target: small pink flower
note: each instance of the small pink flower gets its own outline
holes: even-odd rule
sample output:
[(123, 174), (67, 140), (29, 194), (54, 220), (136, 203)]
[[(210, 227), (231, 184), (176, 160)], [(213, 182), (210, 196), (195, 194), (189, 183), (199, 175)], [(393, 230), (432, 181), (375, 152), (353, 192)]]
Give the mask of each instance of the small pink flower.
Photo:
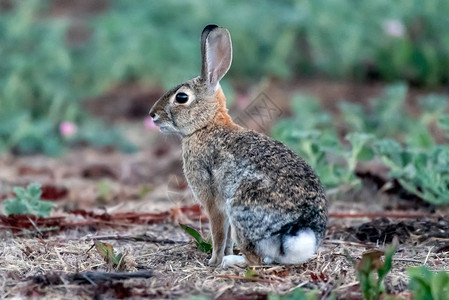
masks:
[(70, 137), (77, 133), (77, 127), (74, 123), (66, 121), (65, 121), (61, 123), (59, 128), (60, 130), (61, 135), (65, 136), (66, 137)]
[(151, 117), (149, 116), (147, 117), (145, 117), (144, 122), (144, 127), (148, 129), (155, 130), (159, 130), (159, 127), (155, 125)]
[(395, 38), (403, 37), (405, 33), (405, 26), (400, 20), (394, 19), (383, 20), (382, 27), (383, 29), (386, 34), (392, 37), (397, 37)]

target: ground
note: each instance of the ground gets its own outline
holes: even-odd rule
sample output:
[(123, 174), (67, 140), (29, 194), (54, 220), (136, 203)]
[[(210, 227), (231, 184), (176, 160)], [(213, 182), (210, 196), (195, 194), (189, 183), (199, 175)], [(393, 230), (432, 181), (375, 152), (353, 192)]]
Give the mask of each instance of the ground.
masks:
[[(225, 270), (207, 266), (209, 254), (200, 252), (191, 239), (177, 224), (184, 223), (199, 230), (206, 237), (209, 233), (209, 223), (193, 200), (182, 173), (179, 142), (175, 137), (161, 137), (159, 133), (144, 128), (140, 119), (128, 121), (119, 123), (128, 137), (144, 149), (134, 154), (125, 154), (105, 149), (73, 149), (58, 159), (40, 156), (20, 157), (9, 155), (0, 157), (0, 199), (12, 196), (12, 187), (38, 181), (44, 185), (44, 198), (59, 204), (48, 223), (35, 219), (0, 219), (0, 294), (3, 298), (40, 297), (51, 299), (87, 299), (102, 295), (108, 298), (143, 297), (162, 298), (186, 298), (196, 295), (225, 299), (265, 299), (268, 295), (289, 293), (298, 287), (319, 290), (323, 299), (333, 291), (341, 299), (362, 299), (351, 258), (357, 262), (366, 251), (384, 248), (396, 235), (399, 239), (399, 246), (393, 258), (393, 269), (386, 279), (387, 292), (408, 298), (406, 267), (424, 265), (433, 270), (449, 270), (449, 226), (447, 210), (437, 209), (394, 189), (389, 194), (381, 191), (382, 181), (372, 166), (362, 166), (360, 173), (364, 183), (362, 191), (333, 191), (329, 197), (331, 215), (325, 241), (315, 257), (303, 265), (287, 266), (272, 265), (252, 266), (257, 275), (251, 278), (244, 276), (248, 268), (237, 267)], [(125, 254), (123, 272), (138, 272), (143, 278), (115, 280), (90, 280), (76, 279), (73, 274), (87, 272), (118, 272), (109, 268), (94, 246), (95, 239), (112, 244), (116, 252)], [(270, 97), (282, 98), (282, 89), (276, 90), (265, 86)], [(301, 88), (319, 92), (331, 89), (320, 88), (314, 83)], [(351, 87), (341, 87), (343, 97), (345, 92), (351, 94)], [(287, 103), (281, 103), (280, 107), (288, 114)], [(26, 233), (17, 227), (28, 226)]]

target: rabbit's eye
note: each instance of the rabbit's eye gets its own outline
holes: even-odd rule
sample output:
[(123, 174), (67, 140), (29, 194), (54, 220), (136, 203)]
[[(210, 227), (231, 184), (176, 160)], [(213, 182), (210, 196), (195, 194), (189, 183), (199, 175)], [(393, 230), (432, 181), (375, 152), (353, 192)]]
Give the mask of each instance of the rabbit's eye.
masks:
[(175, 100), (176, 98), (176, 102), (182, 104), (186, 103), (188, 100), (188, 95), (185, 93), (181, 92), (177, 94)]

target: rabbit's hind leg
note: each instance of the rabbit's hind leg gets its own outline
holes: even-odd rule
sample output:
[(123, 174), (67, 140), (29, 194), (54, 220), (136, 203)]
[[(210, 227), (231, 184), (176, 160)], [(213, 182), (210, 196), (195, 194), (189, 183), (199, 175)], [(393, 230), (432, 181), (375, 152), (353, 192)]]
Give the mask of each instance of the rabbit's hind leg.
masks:
[(224, 256), (222, 264), (222, 268), (226, 268), (230, 266), (237, 265), (257, 265), (261, 263), (261, 259), (257, 252), (256, 253), (256, 248), (253, 243), (244, 238), (242, 234), (236, 231), (236, 229), (231, 222), (231, 233), (232, 239), (240, 249), (240, 251), (244, 256), (238, 255), (228, 255)]
[(221, 266), (224, 270), (225, 269), (232, 266), (237, 265), (243, 266), (247, 264), (245, 259), (243, 256), (239, 255), (227, 255), (223, 257), (223, 258)]
[(261, 260), (259, 255), (255, 252), (244, 247), (242, 247), (240, 251), (243, 255), (244, 256), (238, 255), (228, 255), (223, 257), (222, 266), (224, 269), (231, 266), (236, 265), (242, 266), (249, 265), (259, 265), (261, 264)]
[(257, 251), (263, 259), (263, 263), (270, 264), (274, 262), (277, 262), (278, 257), (280, 256), (281, 244), (281, 240), (279, 235), (277, 235), (261, 240), (257, 243)]
[(227, 256), (235, 254), (233, 253), (234, 243), (232, 235), (232, 228), (230, 224), (228, 226), (228, 231), (226, 241), (225, 251), (224, 255)]

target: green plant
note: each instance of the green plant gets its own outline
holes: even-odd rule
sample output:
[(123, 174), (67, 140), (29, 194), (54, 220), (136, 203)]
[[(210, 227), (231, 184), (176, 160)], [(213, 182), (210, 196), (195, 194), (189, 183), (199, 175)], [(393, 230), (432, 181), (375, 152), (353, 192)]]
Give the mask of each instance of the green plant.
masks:
[(259, 273), (255, 270), (255, 268), (248, 267), (245, 272), (245, 277), (248, 278), (257, 278), (259, 277)]
[(329, 189), (349, 187), (359, 187), (361, 180), (355, 175), (358, 162), (375, 160), (390, 168), (389, 178), (397, 179), (405, 189), (431, 203), (436, 204), (449, 203), (449, 147), (444, 144), (438, 145), (429, 130), (429, 126), (436, 124), (449, 135), (449, 115), (445, 113), (449, 100), (446, 96), (433, 94), (419, 98), (421, 113), (413, 117), (404, 112), (406, 109), (404, 104), (407, 88), (401, 83), (386, 88), (383, 96), (372, 100), (366, 108), (360, 104), (341, 102), (340, 109), (343, 122), (338, 123), (344, 131), (349, 132), (342, 141), (334, 125), (337, 121), (324, 111), (317, 99), (309, 96), (295, 95), (292, 100), (293, 117), (282, 120), (273, 127), (272, 134), (275, 138), (284, 142), (293, 150), (301, 155), (316, 171), (325, 187)]
[(350, 133), (344, 138), (349, 143), (346, 145), (341, 142), (332, 124), (332, 119), (329, 114), (323, 112), (318, 100), (309, 96), (296, 95), (292, 101), (292, 108), (295, 114), (293, 118), (281, 120), (273, 129), (272, 134), (275, 138), (284, 142), (292, 149), (297, 152), (315, 169), (326, 188), (334, 188), (342, 186), (350, 187), (359, 185), (360, 181), (355, 175), (355, 169), (359, 161), (369, 160), (373, 158), (373, 152), (370, 146), (373, 136), (368, 134), (358, 133)]
[[(89, 74), (96, 79), (100, 78), (97, 74), (107, 75), (97, 82), (102, 86), (107, 85), (110, 80), (132, 80), (141, 77), (171, 85), (197, 74), (199, 62), (197, 36), (204, 24), (215, 23), (228, 27), (232, 33), (235, 50), (235, 61), (230, 76), (255, 78), (265, 75), (282, 77), (314, 72), (347, 78), (364, 78), (374, 75), (390, 81), (401, 79), (424, 85), (435, 85), (446, 82), (449, 78), (445, 69), (449, 61), (448, 35), (445, 30), (448, 24), (446, 15), (449, 10), (449, 5), (442, 0), (431, 0), (427, 3), (425, 12), (417, 5), (411, 5), (405, 1), (378, 0), (374, 3), (362, 2), (348, 4), (346, 0), (336, 0), (329, 4), (327, 0), (287, 1), (277, 2), (253, 0), (242, 2), (232, 0), (217, 2), (199, 3), (195, 1), (168, 0), (160, 3), (154, 2), (144, 5), (122, 0), (115, 0), (104, 14), (93, 20), (95, 30), (91, 45), (91, 67), (94, 72)], [(389, 28), (391, 23), (400, 29), (396, 35)], [(233, 14), (221, 14), (232, 9)], [(185, 13), (191, 17), (187, 20), (183, 17)], [(271, 22), (257, 22), (267, 19)], [(115, 63), (110, 65), (111, 57)], [(177, 63), (182, 63), (182, 70)]]
[(199, 251), (206, 253), (211, 253), (212, 251), (212, 245), (204, 240), (201, 236), (199, 232), (192, 228), (186, 225), (182, 224), (180, 224), (180, 227), (185, 230), (185, 232), (191, 236), (195, 239), (195, 243)]
[(422, 149), (411, 146), (402, 146), (394, 140), (388, 139), (384, 139), (375, 142), (374, 147), (376, 154), (385, 165), (390, 168), (390, 176), (397, 179), (403, 187), (412, 193), (433, 204), (440, 204), (449, 203), (449, 146), (445, 145), (437, 145), (429, 149)]
[(381, 97), (371, 99), (367, 108), (360, 104), (341, 102), (339, 106), (346, 127), (351, 131), (366, 132), (374, 135), (378, 138), (394, 138), (401, 142), (405, 142), (410, 145), (422, 148), (428, 148), (434, 146), (435, 141), (432, 135), (429, 131), (429, 125), (437, 121), (443, 116), (446, 109), (448, 108), (449, 98), (442, 95), (433, 94), (419, 98), (419, 103), (422, 113), (417, 117), (412, 117), (405, 113), (406, 109), (405, 102), (407, 87), (403, 84), (396, 84), (387, 87), (384, 93)]
[(99, 149), (107, 147), (113, 147), (123, 152), (128, 153), (132, 153), (137, 151), (137, 147), (132, 143), (125, 138), (117, 127), (108, 127), (102, 122), (97, 120), (91, 119), (87, 119), (80, 125), (79, 132), (68, 141), (67, 142), (68, 145), (73, 145), (73, 146), (86, 144), (91, 147)]
[[(375, 2), (356, 2), (349, 5), (347, 1), (296, 1), (296, 7), (304, 21), (299, 25), (304, 31), (305, 39), (310, 48), (312, 67), (336, 76), (351, 76), (358, 77), (375, 76), (389, 81), (404, 79), (414, 83), (429, 85), (435, 85), (448, 81), (448, 76), (446, 68), (448, 64), (449, 39), (440, 34), (449, 21), (443, 17), (449, 10), (449, 4), (443, 0), (430, 0), (424, 9), (414, 1), (396, 1), (380, 0)], [(363, 12), (364, 18), (360, 18), (359, 12)]]
[(121, 254), (115, 254), (113, 246), (111, 244), (105, 243), (99, 241), (95, 241), (95, 247), (97, 251), (100, 255), (111, 268), (117, 270), (123, 270), (125, 266), (124, 260), (125, 254), (119, 253)]
[(445, 114), (447, 115), (442, 115), (438, 121), (438, 124), (440, 128), (446, 132), (448, 139), (449, 137), (449, 114)]
[(55, 156), (60, 154), (63, 150), (62, 138), (58, 132), (55, 124), (48, 120), (41, 119), (39, 120), (33, 120), (28, 112), (20, 112), (15, 114), (7, 115), (0, 117), (0, 153), (11, 149), (14, 153), (28, 155), (28, 154), (43, 153), (49, 156)]
[(404, 113), (404, 103), (407, 92), (407, 86), (403, 84), (396, 84), (387, 87), (381, 97), (371, 99), (366, 109), (362, 104), (357, 104), (345, 102), (340, 102), (339, 107), (348, 130), (373, 134), (378, 138), (385, 137), (394, 137), (399, 139), (403, 139), (402, 135), (411, 125), (414, 121)]
[[(376, 250), (362, 254), (362, 259), (356, 264), (356, 276), (360, 283), (360, 288), (365, 300), (374, 300), (381, 299), (382, 295), (385, 295), (385, 287), (383, 281), (385, 277), (392, 267), (392, 258), (396, 250), (396, 245), (388, 245), (385, 252)], [(383, 263), (380, 258), (385, 255), (385, 261)]]
[(82, 91), (76, 91), (73, 84), (73, 77), (77, 75), (71, 72), (74, 62), (70, 49), (66, 46), (65, 35), (69, 24), (66, 19), (51, 19), (43, 17), (37, 18), (46, 11), (45, 2), (36, 0), (22, 2), (15, 2), (12, 9), (0, 12), (0, 40), (2, 45), (0, 52), (3, 62), (0, 67), (0, 82), (3, 87), (0, 92), (0, 97), (2, 106), (1, 113), (5, 115), (24, 110), (28, 111), (32, 118), (38, 118), (45, 117), (55, 122), (76, 116), (77, 109), (72, 108), (77, 105), (76, 98)]
[(447, 272), (442, 271), (438, 272), (434, 272), (430, 271), (427, 267), (423, 266), (419, 267), (415, 267), (407, 269), (407, 272), (410, 277), (410, 282), (409, 287), (413, 294), (413, 300), (441, 300), (448, 299), (449, 291), (449, 276)]
[(40, 199), (42, 194), (41, 185), (37, 183), (33, 183), (28, 185), (26, 189), (22, 187), (15, 187), (14, 190), (16, 197), (7, 199), (3, 202), (6, 214), (9, 215), (14, 214), (21, 215), (25, 215), (29, 214), (41, 217), (48, 217), (51, 211), (56, 205), (49, 201), (44, 201)]
[[(95, 129), (84, 126), (90, 118), (81, 108), (81, 99), (103, 92), (105, 87), (100, 87), (97, 79), (90, 77), (88, 71), (89, 64), (87, 60), (90, 54), (88, 50), (82, 46), (75, 46), (67, 41), (67, 33), (71, 26), (69, 18), (53, 18), (48, 15), (48, 1), (32, 0), (14, 2), (11, 9), (0, 11), (0, 54), (3, 62), (0, 66), (0, 85), (4, 88), (0, 89), (0, 152), (11, 150), (17, 154), (29, 154), (42, 153), (53, 156), (61, 154), (66, 146), (72, 144), (70, 140), (65, 139), (58, 130), (61, 122), (68, 121), (80, 125), (79, 135), (87, 134)], [(96, 137), (88, 142), (101, 140), (108, 146), (116, 146), (121, 150), (132, 151), (133, 146), (115, 131), (113, 132), (97, 132)], [(110, 139), (105, 140), (104, 135)]]

